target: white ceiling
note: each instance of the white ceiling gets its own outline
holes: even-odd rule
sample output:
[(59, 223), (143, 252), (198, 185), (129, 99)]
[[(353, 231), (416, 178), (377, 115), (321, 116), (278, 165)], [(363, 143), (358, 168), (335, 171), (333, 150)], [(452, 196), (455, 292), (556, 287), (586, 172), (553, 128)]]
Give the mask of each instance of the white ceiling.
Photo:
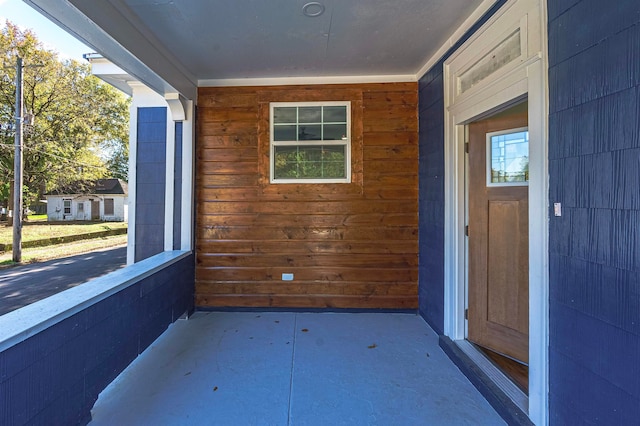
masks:
[(483, 0), (322, 0), (326, 10), (320, 17), (307, 17), (301, 12), (306, 0), (233, 0), (219, 1), (169, 0), (122, 0), (132, 13), (198, 80), (207, 79), (382, 75), (415, 74)]
[(192, 99), (196, 86), (225, 80), (295, 78), (349, 77), (354, 81), (364, 77), (377, 77), (378, 81), (414, 80), (427, 61), (448, 43), (468, 18), (488, 9), (496, 0), (320, 0), (326, 9), (320, 17), (307, 17), (302, 12), (305, 0), (24, 0), (125, 70), (161, 93), (178, 92)]

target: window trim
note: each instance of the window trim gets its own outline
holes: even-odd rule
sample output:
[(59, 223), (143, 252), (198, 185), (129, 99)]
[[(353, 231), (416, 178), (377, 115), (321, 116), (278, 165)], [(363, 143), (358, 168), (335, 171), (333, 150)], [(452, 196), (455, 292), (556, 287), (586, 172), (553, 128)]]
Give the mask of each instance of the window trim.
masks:
[[(310, 102), (269, 102), (269, 182), (272, 184), (320, 184), (343, 183), (351, 183), (352, 162), (351, 158), (352, 142), (352, 122), (351, 101), (314, 101)], [(346, 106), (347, 120), (347, 131), (346, 140), (281, 141), (274, 141), (274, 108), (279, 107), (307, 107), (309, 106)], [(345, 178), (320, 179), (316, 178), (288, 179), (275, 179), (275, 146), (300, 146), (314, 144), (345, 146)]]
[[(71, 215), (72, 213), (72, 200), (67, 198), (65, 199), (63, 199), (63, 215)], [(66, 205), (67, 201), (68, 203), (68, 207)], [(68, 212), (67, 211), (68, 208)]]

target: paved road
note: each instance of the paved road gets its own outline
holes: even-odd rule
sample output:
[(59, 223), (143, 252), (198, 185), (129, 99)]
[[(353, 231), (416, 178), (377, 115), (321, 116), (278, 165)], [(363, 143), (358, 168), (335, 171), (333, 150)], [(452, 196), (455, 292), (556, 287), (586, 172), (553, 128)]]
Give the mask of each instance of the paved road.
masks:
[(24, 306), (113, 271), (126, 265), (126, 246), (107, 249), (49, 261), (4, 269), (0, 269), (0, 315), (4, 314)]

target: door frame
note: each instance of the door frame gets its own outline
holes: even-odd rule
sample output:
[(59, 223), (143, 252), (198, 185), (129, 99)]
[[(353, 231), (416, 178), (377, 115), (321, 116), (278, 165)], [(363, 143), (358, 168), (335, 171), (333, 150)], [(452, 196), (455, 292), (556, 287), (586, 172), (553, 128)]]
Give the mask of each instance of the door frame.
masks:
[[(528, 416), (537, 425), (548, 425), (548, 337), (549, 333), (548, 264), (549, 207), (548, 196), (548, 82), (546, 2), (539, 0), (510, 0), (444, 63), (445, 117), (445, 237), (444, 334), (454, 341), (465, 341), (467, 328), (465, 317), (467, 278), (467, 243), (464, 230), (466, 224), (465, 161), (466, 124), (527, 98), (529, 105), (530, 164), (529, 201), (529, 380)], [(476, 66), (482, 58), (491, 54), (497, 46), (515, 32), (520, 31), (520, 54), (463, 92), (460, 88), (461, 76)]]

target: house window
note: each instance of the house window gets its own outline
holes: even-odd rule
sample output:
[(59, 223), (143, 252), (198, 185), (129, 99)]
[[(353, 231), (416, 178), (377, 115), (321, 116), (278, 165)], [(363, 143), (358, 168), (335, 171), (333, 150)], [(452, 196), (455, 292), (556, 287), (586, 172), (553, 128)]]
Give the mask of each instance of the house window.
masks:
[(351, 178), (350, 154), (351, 156), (350, 102), (309, 102), (305, 103), (270, 103), (270, 179), (271, 183), (349, 183)]
[(81, 202), (77, 204), (77, 207), (78, 213), (83, 213), (84, 211), (84, 203)]
[(105, 198), (104, 201), (104, 215), (107, 216), (114, 215), (114, 199), (112, 198)]
[(69, 199), (65, 199), (63, 200), (64, 214), (66, 215), (70, 215), (71, 213), (71, 200)]

